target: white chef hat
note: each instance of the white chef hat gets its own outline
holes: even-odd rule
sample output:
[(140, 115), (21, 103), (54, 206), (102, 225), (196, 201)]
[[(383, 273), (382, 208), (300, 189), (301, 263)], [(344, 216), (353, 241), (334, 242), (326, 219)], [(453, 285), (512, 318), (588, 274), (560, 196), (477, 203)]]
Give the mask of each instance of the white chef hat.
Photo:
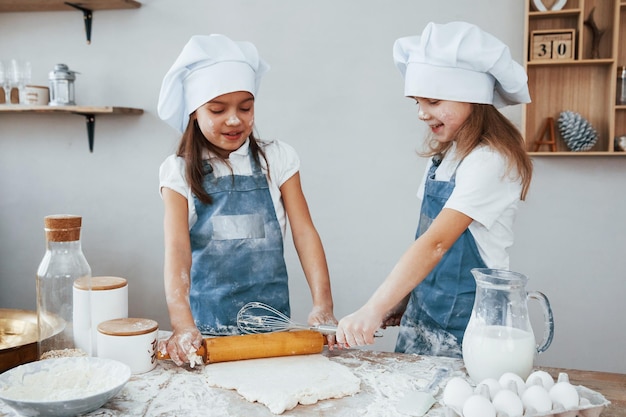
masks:
[(512, 59), (509, 48), (497, 38), (474, 25), (464, 22), (453, 22), (445, 24), (437, 24), (432, 22), (427, 24), (421, 36), (404, 37), (396, 40), (393, 49), (394, 60), (405, 79), (404, 96), (420, 97), (463, 102), (491, 104), (497, 107), (530, 102), (526, 74), (522, 66)]
[(192, 36), (176, 60), (163, 79), (157, 108), (159, 117), (171, 126), (181, 132), (186, 129), (190, 114), (205, 103), (223, 94), (238, 91), (247, 91), (256, 96), (262, 75), (269, 69), (269, 65), (261, 59), (255, 46), (249, 42), (234, 41), (221, 34)]

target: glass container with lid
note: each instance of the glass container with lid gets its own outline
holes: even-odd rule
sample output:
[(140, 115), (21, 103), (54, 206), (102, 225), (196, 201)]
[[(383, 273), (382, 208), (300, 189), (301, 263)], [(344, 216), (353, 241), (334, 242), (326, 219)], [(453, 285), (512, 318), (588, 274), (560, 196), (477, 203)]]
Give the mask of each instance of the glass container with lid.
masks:
[[(40, 359), (65, 356), (92, 355), (91, 337), (81, 339), (81, 335), (90, 334), (91, 330), (91, 320), (86, 320), (79, 326), (75, 327), (74, 316), (73, 284), (77, 279), (82, 278), (88, 289), (90, 285), (91, 269), (82, 251), (80, 236), (82, 221), (80, 215), (47, 215), (44, 220), (46, 240), (46, 251), (37, 271), (37, 293), (38, 345)], [(87, 340), (86, 344), (80, 345), (80, 340)]]
[(50, 100), (49, 105), (54, 106), (75, 105), (75, 92), (74, 83), (76, 76), (75, 77), (76, 72), (69, 69), (69, 67), (65, 64), (56, 64), (53, 71), (52, 70), (49, 74)]

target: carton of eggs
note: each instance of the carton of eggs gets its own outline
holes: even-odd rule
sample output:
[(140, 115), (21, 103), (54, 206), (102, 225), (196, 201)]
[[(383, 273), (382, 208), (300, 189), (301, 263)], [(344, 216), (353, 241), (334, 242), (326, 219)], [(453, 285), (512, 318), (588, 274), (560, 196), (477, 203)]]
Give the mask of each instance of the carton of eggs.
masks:
[(571, 384), (567, 373), (560, 373), (556, 382), (548, 372), (539, 370), (530, 374), (526, 381), (514, 373), (505, 373), (498, 380), (490, 378), (482, 381), (474, 387), (465, 379), (457, 376), (452, 378), (447, 382), (443, 392), (441, 403), (446, 409), (446, 417), (598, 417), (603, 408), (610, 403), (599, 393), (582, 386), (575, 386)]

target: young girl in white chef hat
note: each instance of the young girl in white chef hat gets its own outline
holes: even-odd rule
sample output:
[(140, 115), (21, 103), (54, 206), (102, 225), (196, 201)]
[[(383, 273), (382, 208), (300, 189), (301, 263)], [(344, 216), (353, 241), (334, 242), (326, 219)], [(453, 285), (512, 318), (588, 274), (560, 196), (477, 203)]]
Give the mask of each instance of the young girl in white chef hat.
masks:
[(416, 239), (365, 305), (340, 321), (336, 337), (339, 344), (355, 345), (372, 344), (374, 331), (381, 326), (397, 325), (401, 317), (400, 330), (396, 346), (398, 352), (460, 357), (463, 335), (473, 307), (476, 283), (469, 270), (482, 267), (509, 269), (507, 249), (513, 242), (512, 227), (519, 202), (525, 198), (532, 176), (532, 164), (525, 150), (523, 139), (516, 127), (498, 111), (496, 107), (530, 102), (526, 72), (511, 57), (508, 47), (496, 38), (470, 23), (453, 22), (446, 24), (428, 23), (421, 36), (399, 38), (393, 46), (393, 57), (405, 80), (404, 95), (416, 101), (419, 119), (426, 123), (430, 131), (424, 156), (431, 157), (418, 193), (422, 203)]
[(312, 220), (301, 188), (298, 157), (293, 148), (280, 141), (262, 141), (254, 136), (254, 105), (261, 77), (269, 68), (251, 43), (234, 41), (223, 35), (192, 36), (164, 78), (158, 104), (159, 117), (183, 134), (177, 152), (166, 159), (160, 167), (160, 188), (165, 208), (164, 228), (165, 244), (165, 291), (173, 334), (159, 349), (167, 352), (177, 365), (189, 361), (187, 354), (199, 348), (203, 335), (226, 335), (238, 333), (236, 318), (240, 308), (247, 302), (255, 301), (267, 303), (289, 316), (290, 310), (286, 268), (283, 253), (283, 241), (288, 217), (294, 241), (313, 298), (313, 308), (308, 318), (310, 324), (335, 324), (328, 269), (322, 244)]

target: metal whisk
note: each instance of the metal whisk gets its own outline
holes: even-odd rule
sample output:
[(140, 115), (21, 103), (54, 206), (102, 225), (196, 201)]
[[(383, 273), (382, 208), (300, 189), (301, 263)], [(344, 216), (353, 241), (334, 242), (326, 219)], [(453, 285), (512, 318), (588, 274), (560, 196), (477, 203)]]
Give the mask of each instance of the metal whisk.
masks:
[(237, 325), (242, 332), (247, 334), (262, 333), (299, 329), (314, 330), (326, 335), (331, 334), (335, 334), (337, 328), (333, 325), (322, 325), (312, 326), (295, 323), (287, 316), (269, 305), (259, 302), (250, 302), (243, 306), (239, 311), (237, 315)]

